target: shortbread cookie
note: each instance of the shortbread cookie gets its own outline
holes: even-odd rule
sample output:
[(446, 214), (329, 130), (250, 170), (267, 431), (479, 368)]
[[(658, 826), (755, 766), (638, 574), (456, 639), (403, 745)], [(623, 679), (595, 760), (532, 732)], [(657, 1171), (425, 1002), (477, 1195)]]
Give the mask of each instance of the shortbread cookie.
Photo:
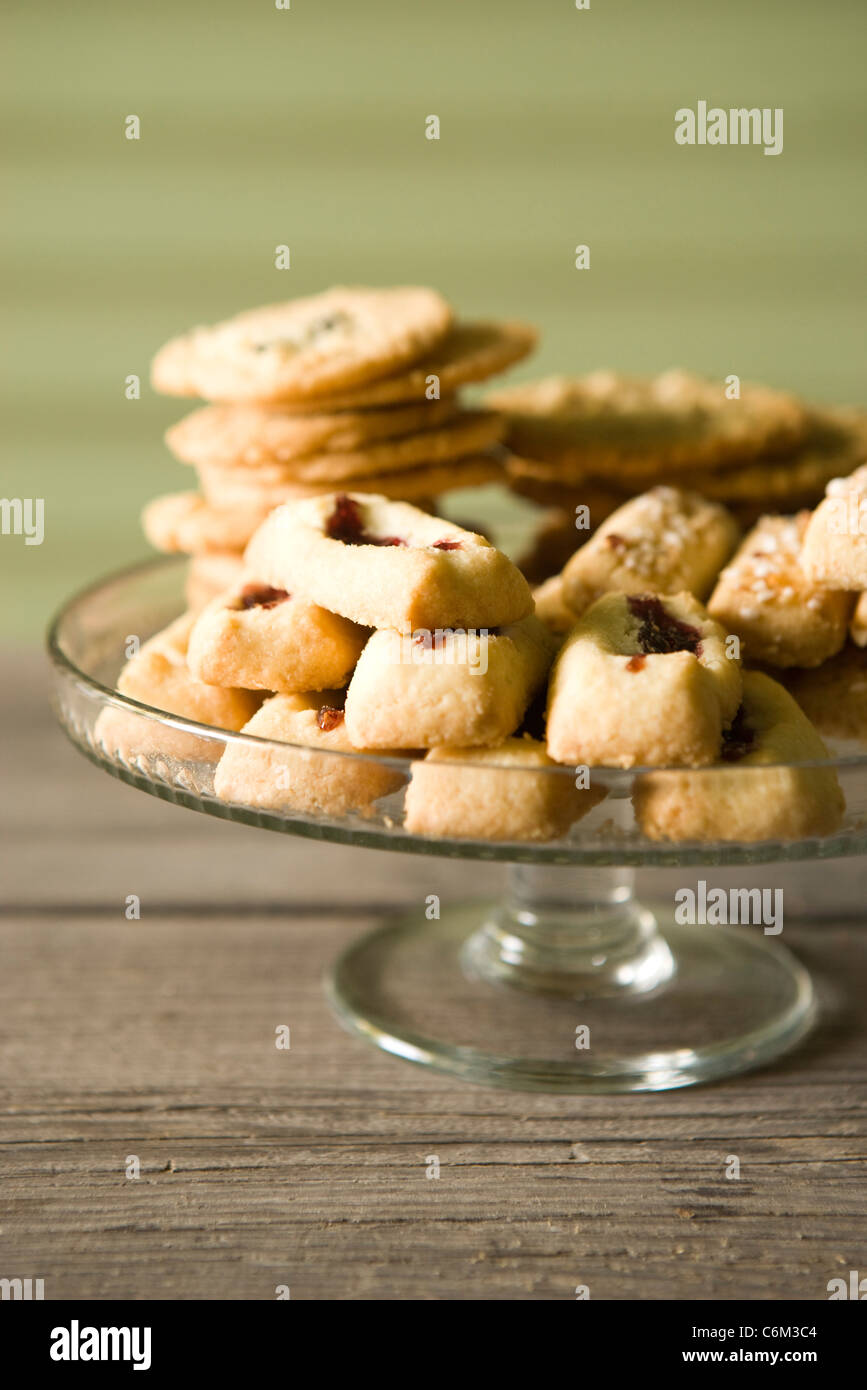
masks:
[[(238, 731), (259, 707), (261, 697), (242, 689), (223, 689), (203, 683), (193, 676), (187, 665), (188, 642), (196, 615), (188, 612), (143, 644), (138, 653), (127, 662), (117, 679), (117, 690), (123, 695), (144, 705), (222, 730)], [(224, 747), (220, 740), (200, 737), (118, 708), (108, 707), (101, 712), (95, 728), (95, 736), (111, 755), (128, 760), (157, 753), (171, 758), (216, 762)]]
[(727, 399), (725, 382), (708, 380), (681, 370), (670, 370), (655, 378), (631, 378), (609, 371), (597, 371), (584, 378), (555, 377), (494, 392), (487, 403), (509, 416), (507, 442), (517, 455), (558, 464), (564, 481), (577, 481), (590, 475), (650, 480), (666, 470), (708, 467), (777, 451), (795, 444), (807, 433), (806, 409), (792, 395), (760, 386), (741, 385), (739, 399)]
[(723, 728), (733, 719), (741, 700), (741, 679), (738, 660), (726, 656), (726, 634), (690, 593), (666, 596), (611, 593), (602, 597), (578, 620), (556, 660), (549, 687), (547, 738), (548, 753), (558, 762), (629, 767), (640, 765), (700, 765), (714, 761), (719, 755)]
[(685, 591), (705, 599), (722, 567), (737, 544), (739, 528), (724, 508), (698, 495), (670, 487), (657, 487), (627, 502), (604, 521), (590, 540), (575, 553), (562, 572), (562, 592), (565, 603), (579, 614), (604, 593), (612, 591), (667, 594)]
[(206, 500), (201, 494), (191, 491), (162, 495), (146, 505), (142, 513), (142, 525), (146, 537), (156, 549), (170, 553), (180, 552), (194, 554), (242, 550), (273, 508), (266, 502), (220, 507)]
[(867, 463), (847, 477), (834, 479), (827, 485), (825, 497), (811, 518), (804, 537), (801, 564), (811, 581), (833, 590), (864, 590), (867, 586)]
[(384, 439), (393, 439), (443, 427), (460, 413), (454, 397), (386, 409), (309, 415), (300, 415), (281, 406), (213, 405), (197, 409), (167, 430), (165, 443), (178, 459), (193, 466), (208, 465), (225, 468), (251, 468), (309, 457), (314, 454), (356, 452)]
[(709, 613), (742, 641), (742, 654), (748, 661), (766, 663), (776, 667), (819, 665), (843, 646), (855, 596), (823, 589), (807, 577), (798, 559), (810, 515), (806, 512), (793, 517), (765, 516), (745, 539), (728, 567), (723, 571), (708, 604)]
[(867, 591), (859, 596), (854, 610), (849, 629), (851, 640), (859, 647), (863, 648), (867, 647)]
[(653, 840), (747, 842), (770, 840), (792, 840), (832, 834), (841, 823), (845, 803), (836, 774), (832, 769), (785, 766), (791, 763), (825, 760), (829, 756), (821, 737), (785, 688), (761, 672), (743, 672), (743, 703), (729, 731), (724, 734), (722, 756), (726, 769), (690, 773), (662, 771), (637, 778), (633, 799), (637, 820), (644, 834)]
[(704, 473), (697, 485), (704, 496), (730, 504), (763, 500), (765, 511), (782, 510), (792, 513), (799, 499), (808, 498), (812, 504), (818, 499), (829, 480), (851, 470), (867, 450), (867, 429), (863, 412), (839, 410), (812, 414), (809, 436), (792, 452), (783, 457), (775, 457)]
[(343, 692), (322, 692), (318, 695), (296, 694), (275, 696), (265, 702), (241, 732), (271, 743), (233, 741), (227, 746), (215, 774), (215, 794), (225, 801), (261, 809), (316, 815), (341, 816), (353, 811), (368, 814), (374, 802), (398, 790), (406, 781), (404, 773), (372, 757), (347, 756), (357, 752), (347, 736), (342, 709)]
[(533, 616), (499, 630), (379, 630), (369, 638), (351, 680), (346, 698), (346, 728), (355, 746), (367, 748), (430, 748), (449, 744), (462, 747), (497, 745), (517, 729), (533, 695), (544, 680), (558, 644), (554, 636)]
[(254, 469), (233, 467), (225, 468), (210, 464), (200, 465), (198, 470), (205, 496), (219, 505), (256, 498), (265, 489), (272, 491), (295, 484), (328, 484), (333, 487), (348, 480), (453, 462), (481, 451), (496, 443), (501, 430), (500, 418), (489, 412), (463, 411), (454, 422), (439, 429), (371, 445), (363, 451), (313, 455), (303, 459), (264, 464)]
[(443, 298), (431, 289), (416, 287), (377, 289), (336, 287), (318, 295), (252, 310), (211, 327), (200, 327), (170, 342), (157, 353), (152, 366), (153, 388), (171, 395), (201, 396), (216, 402), (308, 400), (363, 384), (398, 371), (434, 347), (445, 335), (451, 323), (451, 310)]
[(287, 693), (302, 693), (343, 686), (367, 641), (368, 631), (300, 597), (291, 596), (285, 590), (249, 581), (213, 600), (197, 618), (189, 639), (188, 664), (195, 677), (212, 685)]
[(185, 593), (188, 609), (198, 612), (210, 601), (238, 584), (244, 572), (242, 552), (230, 551), (192, 553), (188, 566), (185, 585)]
[(409, 369), (388, 377), (371, 382), (360, 389), (319, 398), (314, 402), (294, 401), (287, 407), (295, 411), (354, 411), (447, 397), (463, 386), (484, 380), (518, 361), (531, 351), (537, 340), (537, 331), (526, 323), (509, 322), (477, 322), (453, 324), (446, 336), (434, 349)]
[(309, 599), (362, 625), (381, 628), (493, 627), (516, 621), (532, 611), (533, 599), (527, 582), (509, 559), (482, 537), (404, 503), (391, 502), (379, 495), (333, 493), (278, 508), (254, 536), (246, 552), (247, 567), (265, 582)]
[(810, 720), (823, 736), (867, 743), (867, 650), (848, 643), (838, 654), (822, 665), (813, 669), (790, 669), (785, 674), (786, 686)]
[(515, 737), (492, 748), (471, 749), (443, 747), (430, 750), (423, 761), (414, 762), (405, 800), (405, 829), (412, 834), (498, 841), (540, 841), (558, 838), (605, 797), (606, 789), (592, 786), (579, 790), (571, 773), (551, 762), (542, 743), (528, 737)]

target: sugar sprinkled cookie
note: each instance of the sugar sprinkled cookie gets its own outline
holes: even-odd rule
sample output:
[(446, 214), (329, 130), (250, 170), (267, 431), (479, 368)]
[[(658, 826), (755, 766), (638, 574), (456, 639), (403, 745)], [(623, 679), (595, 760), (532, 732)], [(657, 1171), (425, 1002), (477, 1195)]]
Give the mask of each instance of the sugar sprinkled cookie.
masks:
[(533, 602), (528, 583), (507, 557), (484, 538), (405, 503), (392, 502), (381, 496), (356, 493), (332, 493), (276, 508), (252, 539), (246, 551), (246, 566), (264, 582), (300, 595), (361, 625), (379, 628), (493, 627), (516, 621), (532, 612)]
[(568, 561), (562, 572), (562, 595), (565, 603), (580, 615), (598, 596), (609, 591), (666, 593), (689, 592), (704, 600), (737, 542), (740, 528), (724, 508), (695, 493), (669, 487), (657, 487), (627, 502), (606, 518), (590, 540)]
[(828, 483), (825, 497), (811, 517), (804, 536), (801, 564), (810, 579), (826, 588), (859, 591), (867, 589), (867, 463), (847, 477), (834, 479)]
[(803, 538), (809, 522), (809, 513), (801, 513), (794, 517), (768, 516), (762, 518), (745, 539), (729, 565), (724, 569), (708, 603), (709, 614), (742, 640), (744, 658), (780, 667), (818, 665), (843, 647), (855, 601), (854, 595), (824, 589), (807, 576), (800, 561)]
[(254, 401), (309, 400), (388, 375), (415, 361), (444, 337), (451, 323), (451, 309), (436, 291), (421, 287), (378, 289), (337, 287), (313, 296), (251, 310), (211, 327), (200, 327), (170, 342), (157, 353), (152, 366), (153, 388), (171, 395), (201, 396), (214, 401)]

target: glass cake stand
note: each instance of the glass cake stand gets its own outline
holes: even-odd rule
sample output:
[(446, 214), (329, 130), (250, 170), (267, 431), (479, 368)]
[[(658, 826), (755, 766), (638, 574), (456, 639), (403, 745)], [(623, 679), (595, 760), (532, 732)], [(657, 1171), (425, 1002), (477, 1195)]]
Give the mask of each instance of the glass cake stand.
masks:
[[(122, 697), (114, 686), (132, 634), (144, 641), (183, 611), (184, 557), (159, 559), (105, 578), (71, 599), (55, 620), (49, 636), (57, 717), (74, 744), (102, 769), (144, 791), (184, 807), (264, 829), (375, 849), (500, 862), (507, 866), (508, 885), (500, 900), (403, 912), (357, 940), (335, 964), (326, 988), (341, 1024), (386, 1051), (476, 1082), (547, 1092), (657, 1091), (719, 1078), (767, 1063), (803, 1039), (817, 1015), (813, 985), (801, 963), (763, 926), (692, 925), (676, 922), (674, 909), (652, 911), (634, 900), (630, 880), (634, 865), (744, 865), (856, 855), (867, 851), (867, 753), (836, 745), (828, 761), (800, 766), (837, 777), (847, 805), (839, 826), (824, 836), (750, 843), (651, 840), (640, 829), (630, 798), (643, 773), (593, 768), (592, 783), (602, 800), (556, 839), (533, 842), (411, 834), (403, 822), (404, 793), (418, 758), (324, 752), (216, 730)], [(333, 814), (289, 804), (297, 795), (297, 760), (284, 779), (284, 801), (268, 806), (220, 799), (213, 786), (217, 762), (231, 748), (249, 757), (302, 758), (305, 785), (338, 787), (374, 773), (384, 794), (361, 810)], [(500, 794), (537, 797), (574, 784), (574, 768), (501, 768)], [(700, 793), (720, 770), (700, 769), (689, 773), (691, 788)], [(727, 775), (755, 779), (766, 772), (732, 765)], [(458, 763), (450, 771), (464, 780), (473, 770)]]

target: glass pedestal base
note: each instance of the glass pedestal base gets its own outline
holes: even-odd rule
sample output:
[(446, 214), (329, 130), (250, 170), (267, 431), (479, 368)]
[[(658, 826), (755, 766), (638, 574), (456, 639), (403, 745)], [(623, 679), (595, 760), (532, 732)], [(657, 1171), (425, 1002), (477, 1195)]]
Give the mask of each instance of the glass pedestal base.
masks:
[(343, 1026), (388, 1052), (474, 1082), (532, 1091), (602, 1093), (664, 1090), (721, 1078), (767, 1063), (800, 1041), (815, 1020), (815, 1002), (810, 976), (786, 949), (759, 927), (681, 926), (669, 915), (653, 914), (633, 903), (625, 874), (615, 870), (538, 869), (518, 867), (512, 870), (512, 894), (504, 903), (443, 906), (440, 919), (430, 920), (424, 910), (401, 917), (356, 941), (339, 959), (328, 983), (329, 998)]

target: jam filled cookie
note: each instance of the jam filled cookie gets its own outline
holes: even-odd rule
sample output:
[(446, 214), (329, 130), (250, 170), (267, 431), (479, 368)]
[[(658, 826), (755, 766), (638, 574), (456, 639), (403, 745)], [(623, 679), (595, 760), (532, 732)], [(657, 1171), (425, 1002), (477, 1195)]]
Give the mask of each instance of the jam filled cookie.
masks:
[(742, 698), (739, 662), (726, 654), (726, 634), (691, 594), (663, 596), (612, 594), (601, 597), (577, 622), (556, 660), (549, 687), (547, 737), (548, 753), (558, 762), (626, 767), (675, 764), (700, 765), (714, 761), (719, 755), (723, 728), (733, 719)]
[(801, 560), (805, 573), (816, 583), (830, 589), (859, 591), (867, 589), (867, 463), (846, 478), (835, 478), (828, 483), (825, 497), (812, 516), (806, 529)]
[(555, 637), (533, 616), (497, 631), (448, 629), (413, 631), (378, 630), (369, 638), (350, 683), (346, 701), (346, 730), (356, 746), (366, 748), (426, 748), (449, 744), (464, 747), (498, 744), (516, 730), (533, 695), (545, 679), (557, 645)]
[[(171, 714), (222, 730), (238, 731), (257, 710), (262, 697), (241, 689), (225, 689), (203, 683), (192, 675), (186, 662), (189, 639), (196, 614), (186, 613), (142, 645), (138, 653), (127, 662), (117, 680), (117, 689), (122, 695)], [(107, 707), (100, 714), (95, 731), (96, 738), (111, 753), (126, 759), (141, 755), (160, 754), (181, 759), (216, 762), (224, 745), (218, 740), (197, 737), (123, 710)]]
[(821, 666), (807, 670), (788, 670), (785, 676), (787, 688), (810, 720), (823, 736), (867, 743), (867, 650), (848, 643), (839, 653)]
[(349, 740), (344, 721), (342, 692), (322, 692), (317, 695), (299, 694), (275, 696), (265, 702), (241, 732), (288, 746), (282, 748), (236, 742), (228, 744), (215, 773), (215, 792), (223, 800), (256, 808), (319, 815), (340, 816), (352, 811), (368, 813), (373, 803), (404, 786), (405, 775), (374, 759), (346, 756), (357, 751)]
[(801, 512), (797, 517), (764, 516), (745, 539), (728, 567), (723, 571), (708, 604), (709, 614), (742, 640), (744, 659), (778, 667), (818, 665), (843, 647), (855, 596), (824, 589), (806, 575), (799, 559), (810, 514)]
[(155, 357), (152, 368), (153, 388), (171, 395), (200, 396), (213, 401), (270, 402), (311, 399), (386, 376), (410, 364), (443, 339), (451, 323), (451, 309), (434, 290), (418, 287), (375, 289), (338, 287), (314, 296), (252, 310), (212, 327), (200, 327), (168, 343)]
[(722, 759), (727, 769), (696, 773), (660, 772), (638, 777), (633, 798), (637, 820), (644, 834), (654, 840), (748, 842), (767, 840), (791, 840), (831, 834), (840, 826), (845, 802), (833, 769), (785, 766), (785, 764), (825, 760), (829, 755), (819, 734), (784, 687), (761, 672), (743, 672), (743, 704), (723, 739)]
[(380, 628), (492, 627), (516, 621), (532, 611), (533, 599), (527, 582), (514, 565), (486, 539), (404, 503), (395, 503), (377, 495), (333, 493), (277, 508), (253, 537), (245, 555), (248, 568), (265, 582), (303, 596), (362, 625)]
[(582, 612), (605, 592), (691, 593), (704, 600), (721, 568), (737, 544), (739, 527), (724, 508), (696, 494), (669, 487), (657, 487), (627, 502), (605, 520), (590, 540), (567, 562), (562, 575), (563, 599), (577, 614)]
[(493, 748), (470, 749), (444, 747), (431, 750), (422, 761), (414, 762), (405, 801), (405, 829), (414, 834), (500, 841), (538, 841), (558, 838), (606, 796), (604, 788), (577, 789), (573, 777), (550, 760), (543, 744), (528, 737), (515, 737)]
[(441, 428), (457, 416), (459, 408), (453, 397), (386, 409), (303, 416), (279, 406), (212, 405), (195, 410), (168, 430), (164, 441), (178, 460), (194, 466), (239, 467), (252, 468), (299, 459), (324, 452), (341, 454), (368, 448), (372, 443)]
[(308, 692), (342, 686), (357, 661), (368, 635), (367, 631), (303, 598), (295, 598), (284, 590), (250, 581), (212, 601), (196, 620), (189, 639), (188, 664), (195, 677), (212, 685), (288, 693)]

